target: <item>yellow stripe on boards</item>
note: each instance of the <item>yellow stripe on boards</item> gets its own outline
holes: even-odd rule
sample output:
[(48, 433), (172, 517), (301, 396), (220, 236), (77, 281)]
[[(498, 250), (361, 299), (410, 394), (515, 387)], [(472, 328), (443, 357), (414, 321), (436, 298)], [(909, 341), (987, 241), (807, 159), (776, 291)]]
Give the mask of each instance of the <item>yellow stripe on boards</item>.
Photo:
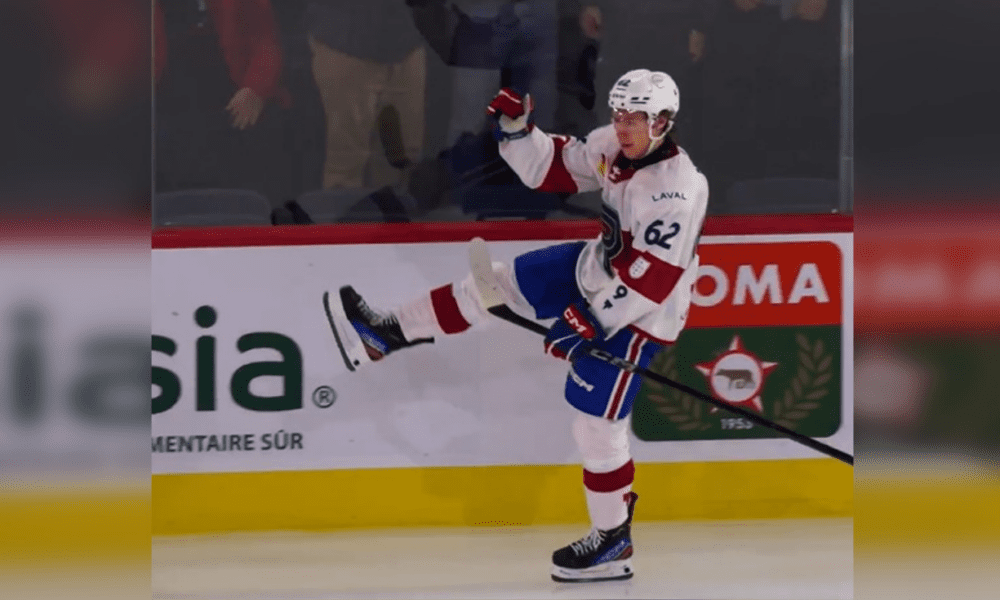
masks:
[(60, 491), (27, 489), (15, 492), (7, 491), (0, 493), (0, 563), (8, 566), (66, 561), (148, 560), (150, 549), (150, 498), (148, 490), (113, 489), (66, 490)]
[[(582, 468), (575, 465), (523, 465), (515, 466), (450, 467), (153, 475), (153, 535), (260, 530), (319, 530), (368, 527), (528, 525), (587, 522), (587, 516), (582, 484)], [(688, 519), (842, 517), (852, 514), (853, 474), (850, 468), (832, 459), (736, 462), (637, 464), (635, 489), (640, 495), (635, 520)]]
[(855, 521), (855, 546), (862, 549), (942, 547), (954, 546), (967, 547), (979, 543), (996, 544), (1000, 537), (1000, 478), (994, 474), (956, 472), (951, 474), (939, 473), (921, 475), (917, 473), (902, 476), (880, 475), (857, 477), (856, 492), (860, 509)]

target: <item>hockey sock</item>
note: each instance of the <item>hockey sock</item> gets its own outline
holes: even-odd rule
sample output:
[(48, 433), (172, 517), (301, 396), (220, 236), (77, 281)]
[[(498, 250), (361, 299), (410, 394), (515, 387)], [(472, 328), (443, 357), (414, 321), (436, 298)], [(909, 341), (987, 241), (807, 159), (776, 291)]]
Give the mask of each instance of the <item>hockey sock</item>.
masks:
[(628, 495), (631, 490), (634, 477), (634, 462), (630, 459), (627, 463), (610, 472), (598, 473), (584, 469), (584, 485), (588, 509), (592, 525), (602, 530), (610, 530), (624, 523), (627, 518), (628, 513), (627, 509)]
[[(433, 289), (427, 294), (393, 311), (399, 321), (404, 337), (408, 340), (460, 333), (490, 318), (489, 313), (483, 308), (471, 274), (460, 282), (446, 285)], [(512, 269), (502, 263), (494, 263), (494, 268), (498, 274), (498, 278), (505, 301), (514, 306), (531, 308), (517, 287)]]
[(449, 284), (435, 289), (428, 294), (400, 307), (395, 311), (405, 338), (409, 340), (465, 332), (471, 325), (461, 309), (453, 291), (453, 285)]

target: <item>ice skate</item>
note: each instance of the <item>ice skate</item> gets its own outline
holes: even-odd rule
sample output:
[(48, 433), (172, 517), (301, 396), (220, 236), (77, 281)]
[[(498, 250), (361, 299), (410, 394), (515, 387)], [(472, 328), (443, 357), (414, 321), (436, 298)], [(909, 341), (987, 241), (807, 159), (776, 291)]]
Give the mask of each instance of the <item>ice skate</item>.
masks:
[(634, 492), (630, 492), (627, 520), (621, 525), (611, 530), (592, 529), (589, 535), (582, 539), (558, 550), (553, 553), (552, 579), (558, 582), (586, 582), (630, 579), (634, 573), (631, 559), (633, 552), (630, 527), (635, 503), (638, 497)]
[(332, 298), (329, 292), (324, 293), (323, 302), (331, 329), (345, 364), (350, 371), (354, 371), (363, 364), (379, 360), (399, 349), (423, 343), (432, 343), (434, 338), (423, 338), (410, 341), (405, 339), (396, 316), (388, 312), (373, 310), (355, 290), (352, 286), (344, 286), (339, 289), (339, 298)]

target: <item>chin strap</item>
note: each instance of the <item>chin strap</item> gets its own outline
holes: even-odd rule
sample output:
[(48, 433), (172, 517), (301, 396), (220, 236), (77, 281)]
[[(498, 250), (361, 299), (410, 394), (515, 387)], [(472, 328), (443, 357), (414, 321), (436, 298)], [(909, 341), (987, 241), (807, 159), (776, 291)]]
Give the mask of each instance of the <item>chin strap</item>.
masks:
[(656, 120), (650, 120), (648, 130), (648, 134), (651, 140), (648, 150), (639, 158), (644, 158), (660, 147), (667, 134), (671, 131), (674, 125), (674, 120), (671, 119), (662, 133), (658, 136), (653, 136), (653, 128)]

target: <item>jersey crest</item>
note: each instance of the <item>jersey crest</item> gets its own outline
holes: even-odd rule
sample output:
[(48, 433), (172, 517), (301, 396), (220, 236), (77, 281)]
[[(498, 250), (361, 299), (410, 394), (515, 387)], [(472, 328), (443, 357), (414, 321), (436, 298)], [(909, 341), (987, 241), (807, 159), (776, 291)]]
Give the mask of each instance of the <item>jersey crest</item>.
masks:
[(602, 237), (601, 239), (604, 250), (603, 265), (606, 272), (613, 277), (612, 260), (618, 256), (622, 251), (624, 246), (623, 242), (620, 218), (616, 210), (607, 204), (604, 203), (601, 218)]

